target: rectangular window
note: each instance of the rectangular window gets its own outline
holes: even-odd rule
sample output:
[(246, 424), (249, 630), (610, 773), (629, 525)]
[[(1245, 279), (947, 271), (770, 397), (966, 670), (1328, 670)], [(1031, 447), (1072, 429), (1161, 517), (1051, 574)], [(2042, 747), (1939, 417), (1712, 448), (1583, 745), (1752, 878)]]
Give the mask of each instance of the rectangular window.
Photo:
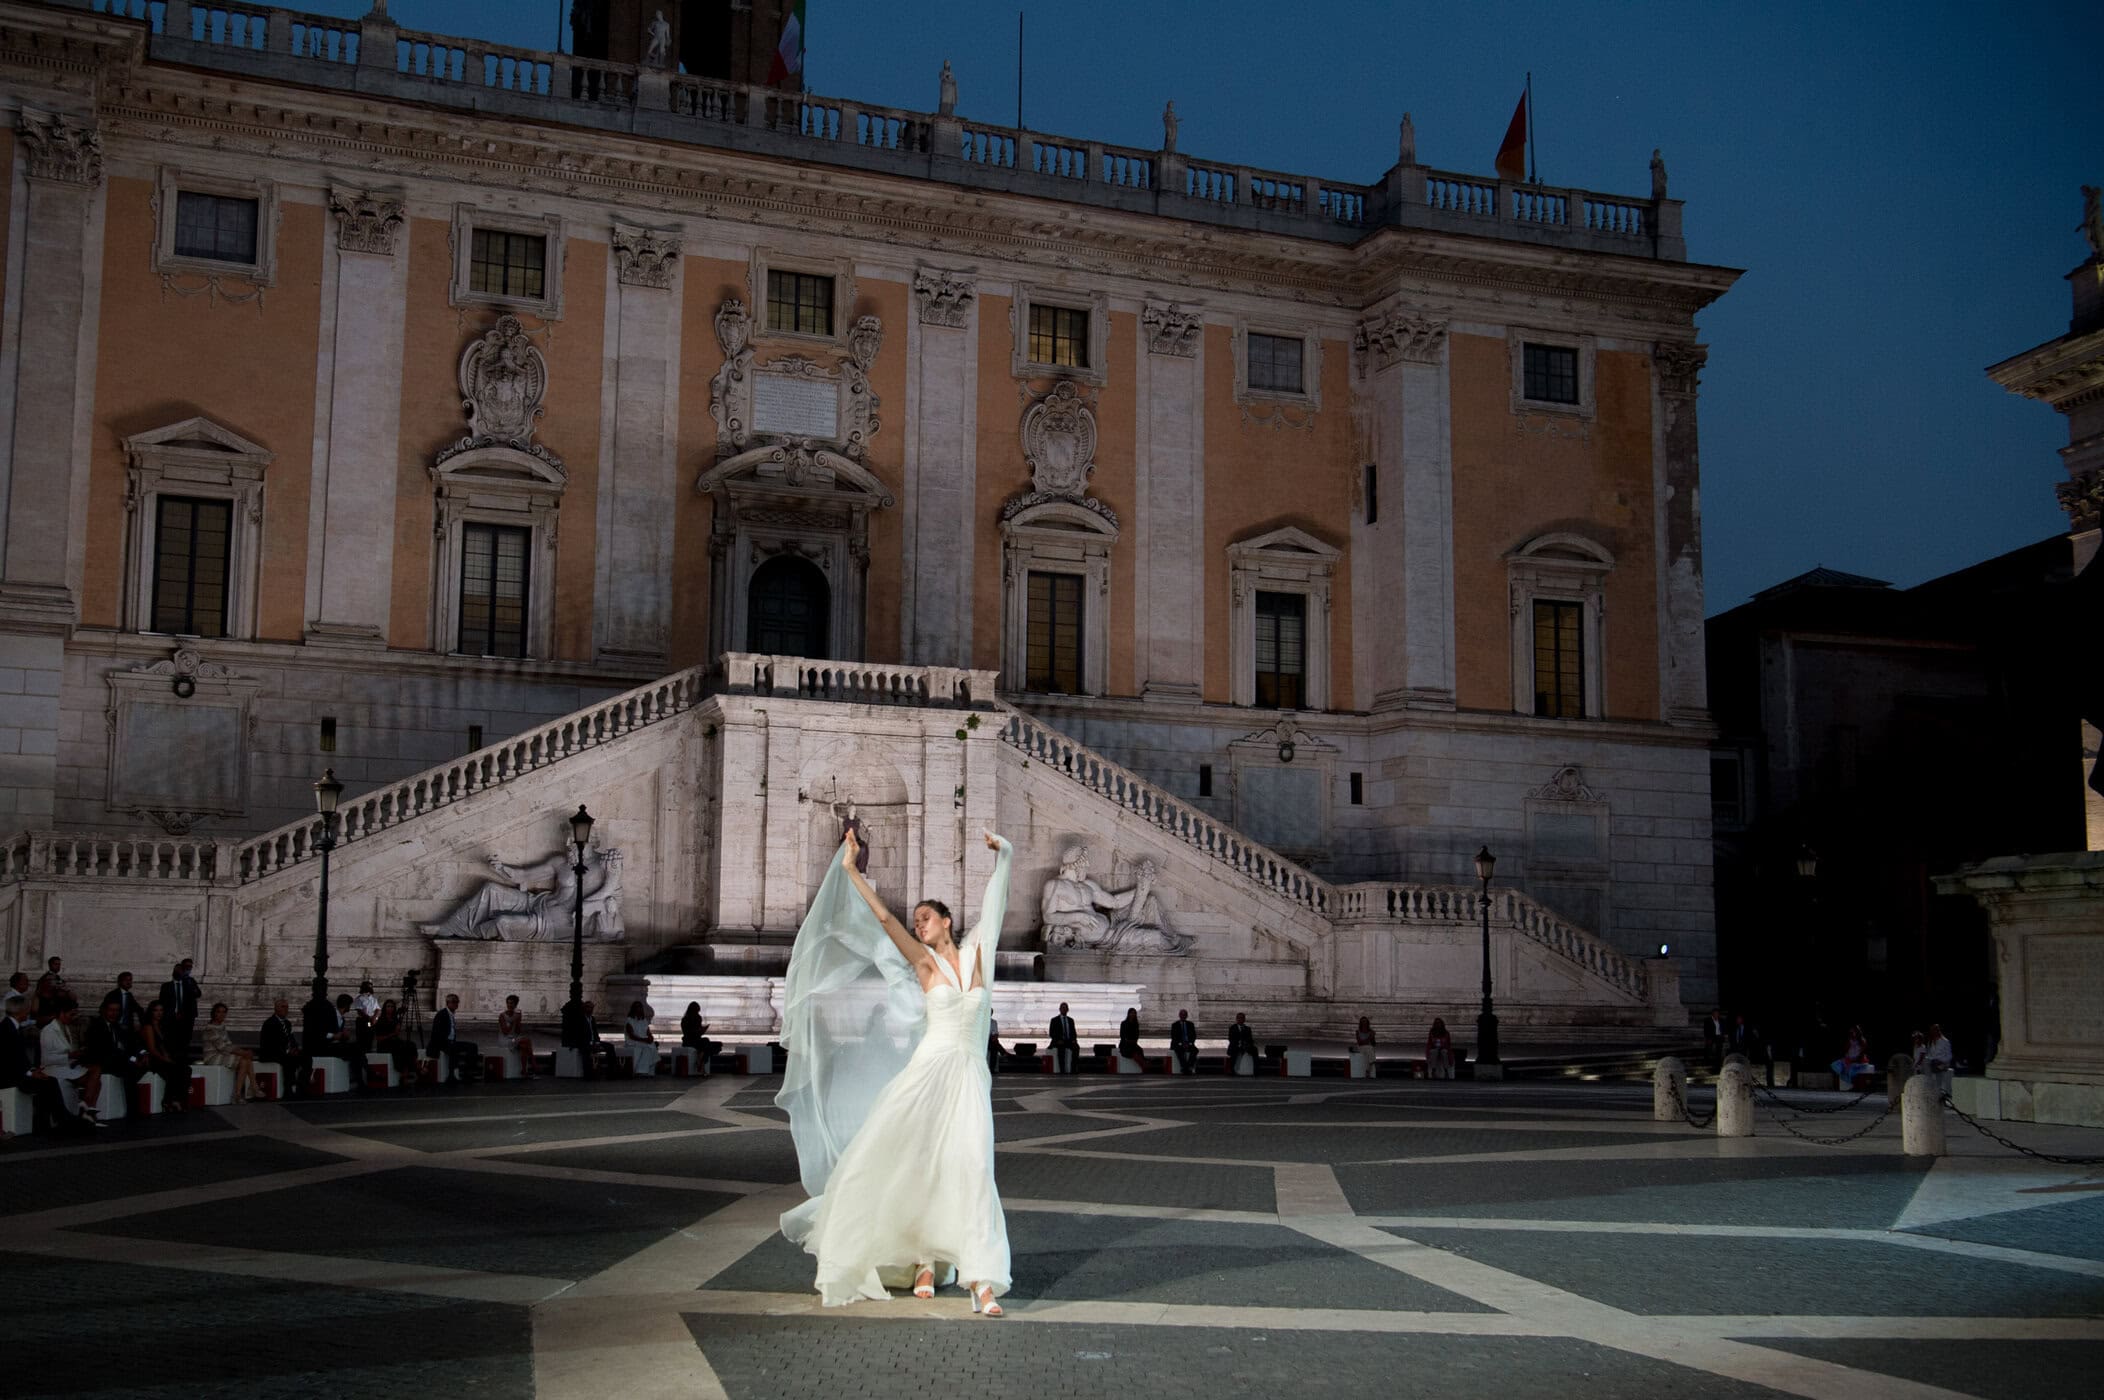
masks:
[(226, 636), (232, 501), (160, 496), (156, 520), (152, 631), (214, 638)]
[(186, 192), (177, 193), (177, 214), (174, 247), (175, 256), (247, 265), (256, 265), (259, 201), (255, 199)]
[(1578, 379), (1578, 353), (1575, 348), (1532, 344), (1523, 347), (1524, 382), (1523, 397), (1535, 401), (1576, 405), (1580, 402)]
[(1032, 304), (1030, 308), (1029, 341), (1029, 360), (1035, 364), (1079, 368), (1088, 368), (1089, 338), (1089, 313), (1085, 310)]
[(1082, 692), (1083, 679), (1081, 659), (1083, 575), (1033, 572), (1028, 575), (1026, 689), (1037, 692), (1077, 694)]
[(1363, 778), (1361, 772), (1349, 772), (1349, 804), (1354, 805), (1363, 805)]
[(1247, 377), (1249, 389), (1298, 394), (1304, 393), (1303, 360), (1304, 345), (1300, 338), (1251, 332), (1248, 337)]
[(516, 298), (540, 298), (544, 296), (547, 238), (541, 235), (478, 228), (473, 231), (469, 289), (475, 293)]
[(1213, 766), (1209, 764), (1200, 764), (1198, 771), (1198, 785), (1197, 796), (1202, 797), (1211, 797), (1213, 793)]
[(1300, 594), (1258, 592), (1255, 596), (1255, 704), (1260, 707), (1288, 709), (1301, 707), (1304, 696), (1306, 597)]
[(1713, 824), (1723, 827), (1739, 827), (1744, 819), (1741, 757), (1735, 753), (1712, 753), (1710, 761)]
[(319, 722), (319, 750), (324, 753), (334, 753), (337, 747), (337, 722), (334, 716), (323, 716)]
[(515, 658), (526, 656), (528, 570), (531, 533), (529, 528), (471, 523), (463, 525), (458, 652), (462, 654)]
[(767, 322), (769, 330), (828, 336), (834, 333), (833, 311), (834, 279), (827, 275), (769, 270), (767, 277), (768, 308)]
[(1535, 715), (1556, 718), (1583, 718), (1582, 604), (1576, 602), (1536, 600), (1534, 606)]
[(469, 752), (479, 751), (484, 745), (484, 730), (481, 724), (468, 725), (467, 738), (467, 746)]
[(1364, 485), (1365, 519), (1369, 525), (1377, 522), (1379, 515), (1377, 465), (1369, 463), (1364, 466)]

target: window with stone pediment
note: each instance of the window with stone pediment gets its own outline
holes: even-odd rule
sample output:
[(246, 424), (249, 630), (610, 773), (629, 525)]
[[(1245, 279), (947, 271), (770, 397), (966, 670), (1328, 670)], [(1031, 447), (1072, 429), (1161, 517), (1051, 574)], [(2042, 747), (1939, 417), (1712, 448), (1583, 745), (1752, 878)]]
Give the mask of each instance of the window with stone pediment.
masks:
[(1054, 498), (1016, 505), (1001, 523), (1004, 548), (1004, 601), (1002, 684), (1007, 689), (1049, 694), (1101, 695), (1107, 690), (1111, 554), (1120, 530), (1114, 518), (1100, 508), (1079, 500)]
[(516, 659), (552, 655), (554, 555), (565, 473), (558, 464), (516, 449), (491, 445), (466, 449), (433, 467), (437, 511), (434, 562), (433, 647), (441, 653)]
[(1600, 718), (1606, 713), (1603, 658), (1605, 579), (1615, 565), (1613, 555), (1601, 544), (1573, 531), (1556, 531), (1537, 535), (1506, 555), (1510, 597), (1513, 707), (1516, 712), (1548, 719)]
[(761, 340), (787, 345), (821, 342), (837, 348), (845, 346), (856, 323), (856, 284), (853, 261), (809, 249), (754, 248), (749, 269), (750, 304), (755, 307), (752, 330)]
[(264, 481), (273, 453), (205, 417), (195, 417), (127, 438), (126, 561), (122, 624), (127, 630), (204, 637), (252, 638), (256, 632)]
[(1277, 709), (1327, 709), (1329, 701), (1331, 591), (1334, 571), (1342, 552), (1304, 530), (1284, 526), (1229, 546), (1231, 699), (1234, 704)]
[(1103, 384), (1108, 353), (1109, 303), (1106, 293), (1066, 288), (1019, 285), (1014, 288), (1012, 370), (1018, 380), (1056, 376), (1093, 384)]
[(450, 302), (456, 306), (478, 306), (525, 313), (547, 320), (560, 320), (563, 308), (564, 226), (559, 216), (512, 209), (489, 209), (463, 204), (455, 206), (452, 226), (453, 270)]

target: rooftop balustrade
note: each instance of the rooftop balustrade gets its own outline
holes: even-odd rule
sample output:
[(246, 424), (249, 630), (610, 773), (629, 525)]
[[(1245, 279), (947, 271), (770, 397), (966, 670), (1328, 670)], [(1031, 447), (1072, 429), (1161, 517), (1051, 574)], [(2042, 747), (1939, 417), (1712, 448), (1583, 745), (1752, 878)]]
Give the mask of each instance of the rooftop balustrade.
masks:
[(1014, 128), (803, 93), (793, 93), (399, 28), (383, 15), (344, 21), (271, 6), (191, 0), (43, 0), (54, 7), (88, 11), (148, 27), (148, 56), (190, 67), (446, 107), (736, 150), (1339, 243), (1352, 243), (1385, 227), (1404, 228), (1684, 262), (1680, 201), (1629, 197), (1433, 170), (1406, 160), (1372, 183), (1336, 181)]

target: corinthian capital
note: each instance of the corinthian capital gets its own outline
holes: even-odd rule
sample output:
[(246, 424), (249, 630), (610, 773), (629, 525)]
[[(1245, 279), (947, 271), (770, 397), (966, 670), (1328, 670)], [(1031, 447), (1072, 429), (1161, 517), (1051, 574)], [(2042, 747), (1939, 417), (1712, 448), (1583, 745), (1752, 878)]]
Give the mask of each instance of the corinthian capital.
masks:
[(102, 171), (102, 150), (100, 134), (91, 126), (64, 115), (24, 108), (19, 115), (18, 135), (27, 163), (27, 174), (32, 178), (92, 186), (100, 182)]
[(1142, 323), (1146, 331), (1149, 353), (1186, 358), (1195, 358), (1202, 327), (1202, 314), (1196, 310), (1173, 303), (1150, 302), (1143, 306)]
[(400, 197), (332, 187), (328, 195), (328, 207), (338, 221), (337, 238), (339, 250), (387, 256), (394, 256), (397, 236), (405, 221), (404, 203)]
[(938, 269), (925, 269), (915, 272), (913, 287), (920, 321), (924, 324), (955, 328), (964, 327), (969, 307), (975, 296), (975, 286), (965, 274)]
[(1697, 392), (1700, 372), (1707, 360), (1708, 347), (1680, 342), (1660, 342), (1654, 346), (1654, 359), (1657, 367), (1661, 391), (1670, 396), (1692, 398)]
[(611, 241), (616, 260), (618, 281), (623, 284), (668, 290), (672, 284), (675, 261), (682, 251), (682, 240), (679, 234), (616, 223), (613, 227)]
[(1448, 322), (1407, 313), (1392, 313), (1362, 321), (1354, 333), (1353, 349), (1363, 371), (1370, 359), (1374, 370), (1383, 370), (1399, 362), (1437, 364), (1447, 335)]

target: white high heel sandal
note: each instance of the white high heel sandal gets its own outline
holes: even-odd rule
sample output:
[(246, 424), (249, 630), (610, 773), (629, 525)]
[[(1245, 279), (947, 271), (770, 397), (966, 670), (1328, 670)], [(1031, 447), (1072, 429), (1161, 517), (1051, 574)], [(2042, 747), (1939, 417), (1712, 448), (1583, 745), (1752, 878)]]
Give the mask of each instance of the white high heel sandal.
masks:
[[(932, 1265), (925, 1265), (917, 1268), (915, 1272), (915, 1280), (912, 1290), (913, 1296), (919, 1299), (932, 1299), (934, 1295), (934, 1282)], [(924, 1283), (920, 1280), (925, 1276), (928, 1281)]]
[(982, 1282), (973, 1286), (971, 1290), (972, 1310), (975, 1314), (983, 1312), (987, 1317), (1000, 1317), (1004, 1315), (1001, 1307), (994, 1297), (990, 1284)]

